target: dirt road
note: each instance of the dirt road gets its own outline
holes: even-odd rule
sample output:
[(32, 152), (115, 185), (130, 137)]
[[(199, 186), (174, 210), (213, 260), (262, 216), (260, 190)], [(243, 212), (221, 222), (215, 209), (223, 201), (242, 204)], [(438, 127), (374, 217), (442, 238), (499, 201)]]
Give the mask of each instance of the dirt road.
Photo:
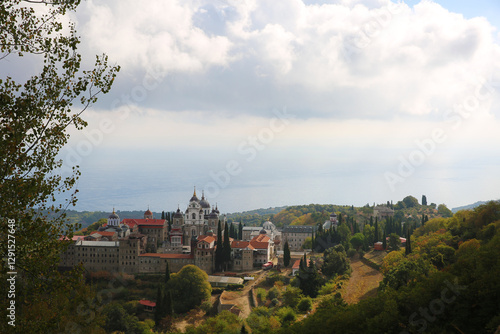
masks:
[(365, 264), (358, 258), (351, 260), (352, 273), (348, 283), (345, 284), (341, 291), (342, 296), (348, 304), (356, 304), (359, 300), (376, 295), (377, 290), (379, 283), (383, 278), (382, 274), (377, 270), (370, 267)]

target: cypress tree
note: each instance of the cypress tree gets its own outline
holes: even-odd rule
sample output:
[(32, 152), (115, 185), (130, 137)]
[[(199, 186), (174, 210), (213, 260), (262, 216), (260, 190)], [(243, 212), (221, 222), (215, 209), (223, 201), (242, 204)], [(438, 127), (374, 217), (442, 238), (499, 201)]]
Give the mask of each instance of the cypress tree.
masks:
[(170, 275), (169, 264), (167, 260), (166, 263), (166, 267), (164, 281), (165, 285), (167, 284), (170, 279)]
[(238, 228), (238, 240), (242, 240), (243, 226), (242, 222), (240, 222)]
[(222, 264), (223, 260), (223, 247), (222, 232), (221, 223), (219, 219), (218, 223), (217, 238), (215, 254), (215, 263), (216, 271), (220, 271), (221, 269)]
[(165, 219), (165, 213), (166, 212), (162, 211), (161, 219)]
[(283, 261), (284, 259), (284, 266), (287, 267), (289, 266), (291, 258), (289, 245), (288, 242), (289, 241), (286, 241), (284, 247), (284, 256)]
[(376, 217), (375, 221), (375, 225), (374, 238), (374, 243), (378, 242), (379, 240), (379, 231), (378, 220)]
[(162, 313), (163, 306), (162, 295), (162, 291), (161, 286), (159, 283), (157, 290), (156, 305), (155, 307), (154, 320), (157, 327), (159, 323), (162, 318), (163, 318)]
[(172, 294), (171, 290), (167, 290), (164, 295), (163, 300), (163, 317), (172, 315), (174, 313), (173, 306)]
[(387, 246), (386, 233), (385, 229), (383, 235), (383, 249), (386, 250)]
[(223, 259), (224, 265), (226, 268), (227, 264), (231, 261), (231, 248), (229, 236), (229, 230), (227, 222), (225, 224), (224, 238), (223, 247)]

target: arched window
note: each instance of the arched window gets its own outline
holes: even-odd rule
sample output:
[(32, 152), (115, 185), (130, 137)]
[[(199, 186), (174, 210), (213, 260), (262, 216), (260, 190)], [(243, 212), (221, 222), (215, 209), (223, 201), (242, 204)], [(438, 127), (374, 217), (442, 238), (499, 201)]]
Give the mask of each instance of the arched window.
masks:
[(193, 220), (196, 219), (196, 214), (194, 213), (192, 213), (192, 218)]
[(195, 236), (196, 235), (196, 231), (194, 228), (192, 231), (192, 235)]

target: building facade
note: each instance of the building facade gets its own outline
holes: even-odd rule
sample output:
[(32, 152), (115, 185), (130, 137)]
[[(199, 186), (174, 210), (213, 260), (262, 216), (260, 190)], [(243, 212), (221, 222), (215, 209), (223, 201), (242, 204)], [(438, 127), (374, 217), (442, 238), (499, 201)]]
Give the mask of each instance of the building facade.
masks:
[(284, 227), (282, 232), (283, 242), (287, 242), (288, 240), (289, 247), (291, 251), (298, 251), (302, 250), (302, 246), (304, 243), (307, 237), (312, 237), (313, 232), (314, 228), (313, 226), (291, 226), (289, 225)]

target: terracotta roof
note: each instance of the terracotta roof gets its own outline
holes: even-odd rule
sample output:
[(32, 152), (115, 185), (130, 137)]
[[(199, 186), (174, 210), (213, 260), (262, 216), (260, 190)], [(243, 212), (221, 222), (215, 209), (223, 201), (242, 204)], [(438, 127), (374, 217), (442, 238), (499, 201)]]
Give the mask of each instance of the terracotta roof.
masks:
[(215, 241), (216, 239), (215, 237), (211, 236), (199, 236), (198, 239), (198, 241), (204, 241), (208, 243), (211, 243)]
[(148, 300), (140, 300), (139, 303), (140, 304), (145, 306), (154, 307), (156, 306), (156, 303), (154, 302), (152, 302)]
[(142, 226), (146, 225), (150, 225), (163, 226), (167, 220), (163, 219), (132, 219), (128, 218), (130, 219), (123, 219), (121, 223), (123, 224), (127, 224), (131, 228), (136, 225)]
[(259, 234), (259, 235), (254, 237), (250, 242), (250, 245), (258, 249), (266, 249), (268, 248), (270, 239), (269, 236), (268, 236), (264, 234)]
[[(300, 260), (296, 260), (292, 268), (293, 269), (298, 269), (300, 266)], [(310, 261), (311, 260), (307, 259), (307, 266), (309, 266)]]
[[(245, 249), (246, 248), (253, 249), (251, 250), (256, 249), (249, 243), (251, 242), (245, 241), (238, 241), (236, 240), (231, 243), (231, 248)], [(265, 248), (267, 248), (266, 246)]]
[(169, 259), (190, 259), (194, 258), (194, 255), (192, 254), (173, 254), (155, 253), (146, 253), (138, 255), (141, 257), (153, 257)]

